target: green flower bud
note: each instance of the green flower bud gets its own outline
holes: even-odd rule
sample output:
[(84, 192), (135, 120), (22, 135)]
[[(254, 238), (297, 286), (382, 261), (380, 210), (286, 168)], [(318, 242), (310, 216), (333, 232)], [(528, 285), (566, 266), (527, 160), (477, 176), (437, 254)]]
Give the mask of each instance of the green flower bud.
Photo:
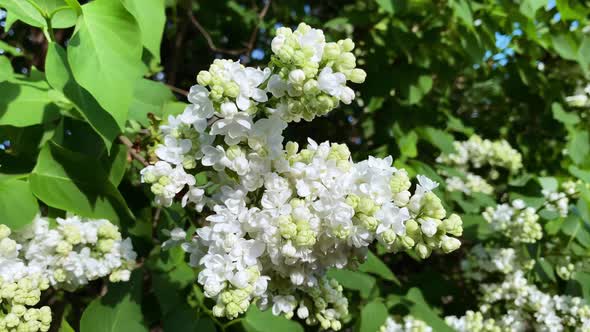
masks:
[(225, 308), (222, 306), (218, 304), (212, 308), (212, 312), (215, 317), (221, 317), (225, 316)]
[(348, 76), (348, 79), (354, 83), (355, 83), (359, 84), (364, 82), (366, 78), (366, 73), (365, 71), (361, 69), (355, 68), (356, 69), (352, 69), (352, 70)]
[(434, 219), (442, 219), (445, 217), (446, 213), (441, 201), (433, 192), (425, 193), (421, 202), (423, 206), (422, 210), (426, 217), (430, 217)]
[(337, 64), (338, 67), (343, 69), (344, 70), (352, 69), (355, 68), (356, 64), (356, 58), (352, 53), (348, 52), (344, 53), (343, 53), (338, 57)]
[(241, 148), (237, 145), (233, 145), (228, 148), (226, 152), (226, 156), (231, 160), (237, 159), (236, 158), (244, 155), (244, 153)]
[(286, 144), (285, 148), (288, 156), (292, 156), (298, 153), (299, 147), (297, 143), (295, 142), (290, 141)]
[(227, 304), (233, 301), (233, 296), (231, 292), (232, 291), (224, 291), (219, 295), (219, 299), (220, 299), (222, 303)]
[(326, 60), (334, 60), (338, 58), (341, 53), (341, 51), (340, 47), (337, 43), (331, 42), (325, 44), (324, 48), (323, 59)]
[(189, 156), (185, 156), (183, 159), (182, 164), (185, 169), (194, 169), (197, 165), (196, 161), (194, 158), (194, 157)]
[(412, 248), (415, 244), (415, 242), (411, 237), (407, 236), (400, 236), (401, 244), (407, 249), (408, 249)]
[(97, 248), (100, 252), (104, 253), (108, 253), (113, 249), (115, 241), (111, 239), (102, 239), (97, 242)]
[(67, 225), (63, 226), (63, 234), (65, 238), (65, 240), (74, 245), (80, 244), (82, 240), (82, 235), (79, 228), (77, 226), (71, 225)]
[(390, 246), (391, 245), (394, 243), (397, 237), (396, 233), (391, 229), (388, 229), (382, 233), (381, 236), (383, 240), (386, 244)]
[(200, 71), (197, 76), (197, 81), (199, 85), (205, 86), (209, 85), (211, 82), (212, 77), (210, 73), (207, 71)]
[(104, 223), (99, 227), (98, 232), (99, 237), (104, 238), (110, 239), (119, 240), (121, 239), (121, 235), (119, 232), (118, 227), (114, 225), (111, 223)]
[(239, 87), (236, 83), (232, 82), (231, 82), (224, 87), (224, 94), (231, 98), (237, 98), (239, 95), (240, 91)]
[(335, 160), (348, 160), (350, 157), (350, 152), (346, 144), (339, 144), (335, 143), (331, 145), (330, 152), (329, 151), (328, 159)]
[(292, 222), (292, 220), (291, 216), (281, 216), (277, 218), (277, 219), (279, 227), (279, 232), (283, 238), (288, 239), (292, 238), (293, 237), (297, 234), (297, 228), (296, 224)]
[(62, 269), (56, 269), (53, 274), (54, 279), (59, 283), (65, 282), (65, 281), (67, 277), (65, 271)]
[(413, 219), (408, 219), (405, 224), (406, 228), (406, 234), (411, 237), (414, 238), (420, 238), (422, 234), (420, 230), (420, 225)]
[(44, 306), (39, 309), (39, 319), (44, 325), (48, 325), (51, 323), (52, 317), (51, 311), (49, 307), (48, 306)]
[(291, 199), (289, 203), (290, 203), (291, 207), (294, 209), (298, 207), (304, 206), (305, 204), (305, 203), (302, 199), (294, 198), (292, 199)]
[(376, 230), (379, 224), (379, 220), (376, 218), (372, 216), (368, 216), (364, 214), (361, 213), (356, 216), (364, 227), (368, 230), (372, 232)]
[(362, 197), (359, 202), (357, 207), (358, 211), (359, 212), (368, 215), (373, 215), (373, 214), (377, 209), (374, 202), (371, 198), (367, 197)]
[(61, 241), (57, 244), (56, 248), (56, 252), (61, 255), (65, 256), (69, 254), (73, 249), (73, 247), (71, 243), (65, 241)]
[(340, 322), (341, 321), (333, 320), (331, 324), (331, 329), (335, 331), (339, 331), (340, 330), (342, 326)]
[(461, 218), (456, 214), (451, 214), (448, 218), (444, 219), (442, 223), (443, 228), (446, 232), (455, 236), (461, 236), (463, 231)]
[(0, 224), (0, 240), (8, 237), (11, 235), (11, 231), (9, 227), (3, 224)]
[(231, 319), (236, 318), (241, 312), (242, 314), (242, 310), (239, 305), (233, 302), (229, 303), (228, 303), (225, 308), (226, 316), (227, 317)]
[(346, 39), (338, 41), (338, 43), (341, 48), (343, 52), (350, 52), (354, 49), (355, 45), (353, 41), (349, 38)]
[(354, 194), (351, 194), (346, 197), (346, 204), (347, 204), (353, 208), (355, 210), (357, 210), (358, 206), (358, 205), (360, 202), (360, 197)]
[(307, 94), (315, 94), (319, 93), (319, 86), (317, 81), (313, 79), (309, 79), (303, 86), (303, 91)]
[(12, 308), (12, 313), (13, 313), (20, 317), (21, 316), (23, 316), (27, 310), (25, 306), (21, 305), (14, 305)]
[(442, 249), (444, 253), (449, 253), (459, 248), (461, 244), (461, 243), (458, 239), (446, 236), (445, 235), (442, 239)]
[(418, 243), (417, 245), (416, 243), (415, 250), (416, 252), (421, 259), (425, 259), (429, 257), (432, 251), (431, 249), (422, 243)]

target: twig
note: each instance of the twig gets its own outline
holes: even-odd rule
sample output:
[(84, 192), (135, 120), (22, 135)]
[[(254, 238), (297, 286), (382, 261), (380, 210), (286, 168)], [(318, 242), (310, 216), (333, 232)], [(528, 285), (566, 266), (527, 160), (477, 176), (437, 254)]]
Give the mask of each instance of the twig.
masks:
[(179, 63), (179, 59), (183, 54), (181, 51), (184, 41), (185, 34), (188, 26), (188, 22), (183, 19), (181, 23), (176, 23), (178, 27), (174, 44), (173, 54), (170, 58), (170, 71), (168, 75), (167, 74), (168, 79), (168, 83), (174, 86), (176, 82)]
[(121, 143), (125, 145), (129, 148), (129, 152), (132, 157), (143, 164), (145, 166), (149, 166), (149, 164), (144, 157), (139, 154), (135, 149), (133, 143), (126, 137), (122, 135), (121, 134), (118, 138)]
[(166, 84), (167, 87), (171, 90), (177, 93), (181, 94), (185, 96), (188, 96), (189, 92), (185, 90), (181, 89), (169, 84)]
[(272, 0), (267, 0), (262, 10), (259, 14), (258, 17), (258, 21), (256, 26), (252, 32), (249, 40), (247, 48), (248, 52), (245, 53), (249, 54), (251, 52), (255, 45), (256, 39), (258, 32), (260, 23), (262, 22), (268, 11), (270, 7), (271, 1)]
[(154, 213), (153, 218), (152, 227), (154, 235), (155, 235), (157, 226), (158, 225), (161, 213), (161, 207), (157, 207)]
[(255, 27), (250, 36), (247, 46), (243, 48), (239, 49), (226, 49), (217, 47), (208, 31), (203, 27), (194, 15), (191, 8), (188, 10), (188, 14), (189, 18), (193, 24), (205, 38), (209, 47), (211, 51), (225, 54), (234, 55), (249, 54), (254, 47), (260, 23), (262, 22), (264, 18), (267, 13), (271, 3), (271, 0), (266, 0), (264, 7), (258, 16), (258, 21)]

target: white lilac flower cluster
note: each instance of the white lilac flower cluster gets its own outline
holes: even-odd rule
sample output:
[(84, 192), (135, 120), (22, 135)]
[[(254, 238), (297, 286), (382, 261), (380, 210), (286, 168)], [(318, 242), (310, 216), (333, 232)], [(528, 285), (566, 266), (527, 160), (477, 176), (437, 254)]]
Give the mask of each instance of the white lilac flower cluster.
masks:
[(472, 172), (473, 169), (490, 168), (487, 177), (492, 180), (496, 180), (499, 175), (498, 169), (505, 169), (512, 174), (522, 168), (522, 156), (517, 150), (513, 149), (507, 141), (503, 140), (492, 141), (487, 139), (483, 139), (477, 135), (473, 135), (466, 141), (455, 141), (453, 145), (455, 152), (448, 154), (441, 154), (436, 161), (441, 164), (453, 167), (453, 168), (462, 172), (462, 176), (451, 176), (442, 170), (442, 175), (447, 176), (446, 181), (448, 191), (461, 191), (467, 194), (478, 192), (488, 194), (492, 194), (494, 190), (485, 178)]
[[(554, 295), (546, 293), (540, 290), (526, 279), (527, 272), (532, 270), (535, 264), (535, 260), (525, 257), (513, 248), (487, 248), (481, 245), (476, 245), (462, 262), (461, 266), (466, 279), (475, 281), (479, 286), (481, 293), (479, 311), (467, 311), (465, 315), (461, 317), (450, 316), (445, 318), (447, 324), (455, 330), (468, 332), (479, 331), (487, 332), (522, 331), (590, 331), (590, 307), (582, 298), (563, 295)], [(563, 279), (569, 279), (577, 267), (570, 260), (566, 255), (561, 263), (555, 263), (557, 274)], [(550, 250), (560, 246), (558, 238), (544, 243), (546, 249)], [(522, 210), (521, 204), (517, 201), (518, 211)], [(508, 237), (514, 236), (512, 232), (504, 234)]]
[[(561, 295), (551, 295), (540, 291), (537, 287), (526, 280), (523, 270), (517, 270), (507, 274), (501, 282), (481, 285), (482, 293), (480, 308), (478, 312), (468, 311), (465, 316), (460, 317), (450, 316), (445, 319), (448, 325), (458, 331), (527, 331), (531, 330), (538, 331), (562, 331), (566, 330), (585, 331), (590, 330), (590, 308), (583, 298)], [(503, 313), (497, 312), (497, 308), (505, 308)]]
[[(514, 305), (514, 311), (518, 313), (520, 317), (530, 321), (535, 330), (540, 331), (563, 331), (565, 326), (570, 327), (578, 328), (582, 331), (590, 330), (590, 308), (582, 298), (563, 295), (553, 295), (547, 294), (539, 290), (536, 286), (529, 283), (524, 276), (524, 272), (519, 270), (511, 274), (507, 275), (506, 279), (500, 283), (494, 284), (486, 284), (482, 285), (484, 303), (490, 304), (481, 308), (484, 313), (496, 302), (503, 301), (510, 305)], [(528, 325), (521, 322), (521, 326), (525, 327)], [(510, 327), (515, 328), (514, 323)]]
[[(0, 277), (0, 302), (3, 306), (0, 310), (0, 331), (29, 331), (33, 332), (40, 331), (44, 332), (49, 330), (52, 319), (51, 311), (49, 307), (45, 306), (38, 308), (34, 308), (40, 300), (42, 291), (46, 290), (49, 286), (48, 281), (39, 274), (26, 276), (18, 279)], [(6, 252), (15, 252), (11, 249), (16, 247), (16, 243), (12, 242), (7, 238), (3, 238), (0, 244), (2, 255)], [(5, 233), (6, 229), (0, 230)]]
[[(574, 275), (575, 271), (586, 271), (590, 266), (590, 262), (585, 254), (579, 255), (573, 252), (569, 255), (562, 254), (553, 256), (550, 262), (554, 264), (556, 274), (563, 280), (570, 280)], [(544, 247), (544, 252), (560, 252), (563, 248), (567, 248), (567, 243), (569, 238), (566, 239), (558, 237), (554, 237), (543, 243)]]
[(485, 248), (482, 244), (478, 244), (472, 248), (461, 263), (461, 268), (466, 278), (470, 280), (483, 281), (491, 275), (497, 273), (506, 274), (511, 273), (518, 269), (528, 270), (532, 269), (535, 260), (520, 257), (514, 248)]
[(477, 135), (473, 135), (466, 141), (454, 141), (454, 146), (455, 152), (448, 154), (442, 154), (437, 158), (437, 162), (458, 167), (465, 169), (472, 167), (478, 169), (487, 166), (494, 168), (503, 168), (515, 173), (522, 167), (522, 156), (518, 151), (511, 147), (507, 141), (503, 140), (492, 141), (488, 139), (483, 139)]
[(483, 178), (479, 175), (467, 172), (464, 179), (458, 176), (450, 176), (445, 179), (446, 185), (446, 190), (451, 191), (460, 191), (468, 195), (475, 192), (478, 193), (491, 194), (494, 192), (494, 188)]
[(107, 276), (114, 282), (129, 280), (130, 271), (135, 265), (136, 254), (133, 250), (130, 239), (122, 239), (117, 227), (105, 219), (95, 220), (84, 219), (77, 216), (70, 216), (64, 219), (56, 218), (57, 226), (51, 228), (49, 219), (37, 216), (33, 222), (22, 230), (12, 233), (9, 228), (4, 225), (0, 225), (3, 238), (1, 243), (3, 248), (0, 266), (0, 277), (5, 281), (19, 280), (28, 276), (38, 276), (54, 287), (69, 290), (74, 290), (86, 284), (90, 281)]
[(380, 332), (431, 332), (434, 330), (428, 324), (421, 320), (417, 319), (410, 315), (406, 315), (408, 316), (404, 316), (401, 322), (397, 322), (394, 318), (388, 317), (384, 325), (380, 327)]
[[(456, 316), (449, 316), (445, 317), (446, 324), (454, 330), (458, 332), (501, 332), (506, 331), (492, 318), (484, 318), (484, 316), (481, 312), (469, 310), (464, 314), (466, 315), (458, 317)], [(514, 312), (511, 312), (512, 315), (509, 317), (514, 317)]]
[(548, 211), (556, 212), (562, 217), (567, 217), (569, 210), (569, 202), (570, 198), (575, 197), (579, 194), (577, 187), (583, 183), (580, 181), (564, 181), (561, 185), (561, 191), (555, 190), (545, 189), (541, 190), (545, 200), (543, 207)]
[[(351, 52), (355, 45), (349, 39), (327, 44), (321, 31), (302, 24), (294, 31), (282, 27), (272, 42), (273, 55), (268, 69), (249, 68), (228, 60), (216, 60), (208, 71), (201, 72), (188, 97), (191, 103), (181, 115), (169, 117), (167, 124), (160, 127), (164, 140), (153, 149), (159, 161), (141, 171), (142, 181), (151, 185), (157, 204), (168, 206), (176, 199), (184, 206), (194, 208), (205, 216), (206, 226), (197, 229), (196, 235), (182, 246), (190, 255), (191, 264), (201, 268), (198, 279), (206, 296), (215, 299), (214, 315), (232, 319), (245, 312), (253, 301), (261, 308), (271, 307), (274, 313), (291, 317), (295, 314), (309, 324), (318, 324), (325, 329), (340, 329), (341, 320), (348, 315), (347, 303), (337, 282), (325, 279), (328, 268), (354, 267), (364, 260), (369, 245), (376, 240), (393, 252), (412, 250), (425, 259), (435, 249), (446, 253), (459, 248), (460, 242), (454, 237), (462, 234), (462, 220), (456, 215), (447, 216), (441, 201), (432, 191), (438, 184), (423, 176), (418, 176), (418, 184), (413, 188), (406, 171), (392, 167), (393, 158), (372, 158), (358, 163), (352, 162), (347, 145), (326, 142), (319, 144), (310, 139), (305, 149), (293, 142), (283, 143), (283, 131), (291, 121), (309, 120), (327, 113), (341, 102), (349, 103), (355, 94), (346, 84), (347, 80), (358, 83), (364, 81), (364, 71), (355, 68), (355, 59)], [(166, 247), (182, 242), (185, 235), (182, 229), (173, 231)], [(196, 173), (206, 174), (209, 183), (197, 185)]]
[(573, 107), (589, 107), (590, 105), (590, 84), (587, 84), (583, 89), (579, 89), (575, 95), (569, 96), (566, 97), (565, 100), (568, 104), (569, 105)]
[(539, 216), (534, 208), (528, 207), (522, 199), (515, 199), (509, 204), (500, 204), (495, 207), (488, 207), (482, 214), (484, 218), (490, 225), (494, 231), (498, 231), (515, 243), (533, 243), (541, 239), (543, 235), (542, 226), (538, 223)]

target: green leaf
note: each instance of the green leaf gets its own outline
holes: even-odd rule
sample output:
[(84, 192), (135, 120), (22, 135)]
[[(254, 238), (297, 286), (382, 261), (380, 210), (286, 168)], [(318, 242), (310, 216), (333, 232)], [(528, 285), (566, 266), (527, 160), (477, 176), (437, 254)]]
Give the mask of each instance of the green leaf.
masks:
[(410, 132), (400, 137), (397, 141), (402, 156), (410, 158), (414, 158), (418, 155), (417, 145), (418, 137), (415, 131), (410, 131)]
[(169, 102), (165, 104), (164, 103), (162, 110), (162, 114), (161, 118), (167, 120), (170, 115), (176, 116), (177, 115), (181, 114), (185, 109), (188, 104), (183, 102)]
[(63, 317), (61, 322), (60, 327), (58, 332), (75, 332), (75, 331), (70, 325), (65, 318), (66, 317)]
[[(168, 87), (161, 83), (141, 78), (143, 79), (138, 80), (135, 87), (134, 96), (129, 112), (129, 119), (134, 120), (145, 126), (149, 126), (148, 114), (151, 113), (162, 118), (164, 105), (174, 100), (174, 96)], [(182, 110), (184, 110), (186, 104), (182, 104)]]
[(11, 179), (0, 182), (0, 223), (7, 225), (12, 229), (19, 229), (32, 222), (36, 214), (39, 213), (39, 207), (37, 201), (32, 193), (28, 182), (15, 179)]
[(5, 42), (0, 40), (0, 51), (4, 51), (4, 52), (14, 56), (18, 56), (22, 55), (22, 50), (19, 48), (17, 48)]
[(474, 240), (483, 241), (487, 239), (494, 234), (490, 227), (488, 222), (479, 214), (465, 214), (461, 216), (463, 221), (463, 227), (464, 231), (463, 233), (463, 237), (470, 240)]
[(556, 0), (556, 6), (558, 11), (561, 15), (561, 20), (586, 20), (588, 15), (589, 11), (588, 5), (587, 7), (584, 2), (580, 2), (567, 0)]
[(65, 0), (65, 1), (69, 6), (75, 10), (78, 15), (82, 15), (82, 8), (78, 0)]
[(366, 299), (369, 298), (376, 286), (376, 279), (372, 276), (368, 274), (361, 272), (342, 269), (332, 269), (328, 271), (327, 276), (335, 279), (345, 288), (355, 290), (360, 292), (361, 297)]
[(92, 301), (82, 315), (80, 323), (80, 332), (116, 332), (120, 331), (131, 332), (143, 332), (148, 330), (144, 324), (140, 305), (142, 292), (142, 281), (143, 277), (141, 271), (135, 271), (132, 275), (131, 281), (125, 283), (109, 284), (108, 293), (103, 297)]
[(557, 191), (559, 185), (557, 179), (553, 177), (538, 177), (538, 181), (542, 188), (546, 190), (553, 191)]
[(558, 103), (554, 103), (553, 102), (552, 107), (553, 118), (567, 126), (569, 125), (573, 125), (578, 124), (580, 120), (579, 116), (575, 113), (571, 113), (567, 112), (564, 111), (562, 106)]
[(189, 267), (185, 261), (181, 261), (179, 265), (172, 270), (165, 273), (152, 273), (152, 287), (160, 305), (164, 317), (179, 309), (190, 309), (186, 301), (186, 295), (184, 289), (194, 281), (196, 276), (195, 272)]
[(541, 257), (540, 259), (536, 260), (534, 268), (535, 274), (536, 274), (538, 279), (542, 282), (547, 282), (549, 281), (556, 282), (556, 279), (553, 267), (548, 261)]
[(123, 6), (119, 0), (102, 0), (92, 2), (82, 6), (83, 14), (79, 17), (74, 34), (69, 42), (67, 56), (75, 80), (93, 96), (105, 110), (111, 114), (119, 126), (120, 132), (124, 128), (127, 118), (127, 113), (132, 100), (135, 83), (141, 76), (143, 69), (141, 58), (143, 49), (139, 37), (141, 32), (134, 18)]
[(70, 151), (50, 141), (40, 152), (37, 164), (30, 177), (31, 189), (36, 196), (49, 206), (68, 211), (87, 217), (96, 218), (104, 218), (116, 223), (122, 219), (133, 218), (122, 196), (109, 179), (109, 175), (94, 158)]
[(569, 173), (575, 176), (581, 180), (585, 182), (590, 183), (590, 171), (586, 170), (583, 170), (574, 165), (571, 165), (568, 169)]
[(520, 12), (524, 15), (531, 19), (535, 19), (535, 15), (536, 11), (545, 5), (547, 1), (545, 0), (523, 0), (520, 4)]
[(452, 9), (453, 9), (454, 15), (458, 17), (462, 20), (465, 25), (471, 27), (473, 24), (473, 16), (470, 4), (470, 2), (466, 0), (453, 0), (449, 2)]
[(10, 125), (18, 127), (24, 127), (52, 121), (60, 117), (57, 105), (53, 104), (48, 92), (50, 88), (45, 81), (33, 81), (28, 79), (26, 80), (14, 80), (11, 82), (4, 82), (0, 83), (0, 125)]
[(61, 92), (73, 103), (75, 107), (85, 119), (100, 136), (105, 144), (107, 150), (109, 150), (120, 131), (117, 123), (113, 116), (105, 111), (88, 91), (76, 83), (73, 77), (71, 69), (67, 61), (66, 51), (56, 43), (50, 43), (48, 47), (46, 62), (46, 70), (47, 80), (53, 88)]
[(125, 174), (126, 169), (127, 165), (127, 157), (128, 149), (125, 145), (117, 144), (113, 146), (111, 153), (107, 156), (103, 156), (101, 160), (103, 167), (108, 173), (110, 182), (116, 187), (120, 184)]
[[(43, 16), (31, 3), (26, 0), (0, 0), (0, 7), (7, 8), (6, 31), (11, 27), (14, 21), (19, 20), (29, 25), (41, 28), (46, 27), (46, 22)], [(56, 12), (51, 21), (53, 28), (68, 28), (74, 26), (76, 19), (76, 12), (72, 9), (64, 9)], [(64, 0), (35, 0), (35, 2), (45, 15), (49, 16), (56, 8), (68, 6)]]
[(429, 75), (420, 75), (418, 78), (416, 83), (410, 85), (409, 87), (408, 102), (411, 104), (415, 104), (419, 102), (425, 95), (429, 93), (432, 88), (433, 82), (433, 78)]
[(568, 153), (573, 162), (579, 165), (583, 164), (588, 160), (590, 152), (590, 136), (588, 131), (575, 130), (571, 133), (571, 137), (567, 147)]
[(393, 0), (375, 0), (378, 5), (386, 12), (390, 14), (393, 14), (395, 11)]
[(577, 49), (578, 47), (575, 42), (570, 35), (563, 34), (559, 35), (552, 35), (551, 38), (553, 46), (559, 55), (565, 59), (574, 61), (577, 60)]
[(410, 313), (415, 317), (422, 320), (432, 327), (434, 331), (441, 332), (446, 331), (451, 332), (453, 331), (440, 317), (430, 306), (426, 301), (421, 293), (420, 289), (416, 288), (411, 288), (405, 298), (413, 302), (410, 308)]
[(586, 36), (585, 34), (578, 49), (577, 60), (586, 76), (586, 77), (590, 77), (590, 37)]
[(454, 146), (453, 144), (454, 140), (454, 136), (451, 134), (439, 129), (431, 127), (423, 127), (425, 128), (420, 128), (419, 132), (421, 137), (429, 142), (433, 145), (437, 147), (442, 153), (449, 154), (455, 152)]
[(386, 305), (379, 299), (377, 299), (371, 302), (370, 302), (363, 307), (361, 311), (360, 325), (359, 332), (372, 332), (379, 331), (381, 326), (384, 324), (388, 316), (388, 311)]
[(12, 65), (10, 61), (7, 57), (3, 56), (0, 56), (0, 82), (3, 82), (12, 79), (13, 75), (13, 69)]
[(363, 264), (359, 266), (359, 271), (374, 274), (382, 278), (382, 279), (394, 282), (396, 285), (401, 286), (400, 282), (394, 274), (389, 268), (383, 261), (371, 251), (370, 250), (367, 256), (367, 260)]
[(287, 319), (282, 316), (274, 316), (270, 310), (264, 311), (260, 311), (255, 305), (251, 305), (246, 313), (242, 322), (245, 330), (248, 332), (274, 332), (278, 331), (285, 332), (303, 332), (304, 330), (302, 326), (297, 322)]
[(128, 11), (135, 17), (141, 31), (141, 37), (143, 45), (156, 59), (158, 61), (160, 61), (160, 46), (164, 30), (164, 25), (166, 20), (164, 0), (122, 0), (123, 4)]

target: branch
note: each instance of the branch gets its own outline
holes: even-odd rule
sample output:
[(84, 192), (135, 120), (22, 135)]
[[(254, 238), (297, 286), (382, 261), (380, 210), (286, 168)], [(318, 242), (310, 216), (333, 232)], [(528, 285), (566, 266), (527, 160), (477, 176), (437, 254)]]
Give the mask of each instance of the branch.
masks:
[(169, 84), (165, 84), (168, 88), (174, 92), (181, 94), (185, 96), (188, 96), (189, 92), (185, 90), (181, 89)]
[(247, 50), (248, 50), (247, 55), (251, 52), (255, 45), (257, 35), (259, 28), (260, 23), (263, 22), (264, 18), (266, 15), (270, 7), (271, 1), (272, 0), (266, 0), (265, 6), (264, 6), (262, 10), (259, 14), (258, 17), (258, 21), (256, 26), (252, 32), (248, 43)]
[(265, 0), (265, 5), (261, 12), (259, 13), (258, 17), (258, 21), (255, 27), (250, 36), (247, 46), (243, 48), (239, 49), (230, 49), (218, 48), (215, 44), (211, 36), (207, 30), (202, 26), (198, 20), (194, 15), (191, 8), (188, 10), (188, 14), (189, 18), (193, 24), (205, 38), (209, 47), (211, 51), (225, 54), (234, 55), (249, 54), (255, 46), (256, 39), (259, 28), (260, 23), (262, 22), (268, 11), (272, 0)]
[(133, 144), (126, 136), (120, 135), (118, 138), (120, 142), (129, 148), (129, 153), (133, 158), (141, 163), (145, 166), (149, 166), (149, 164), (144, 157), (139, 154), (135, 149)]

